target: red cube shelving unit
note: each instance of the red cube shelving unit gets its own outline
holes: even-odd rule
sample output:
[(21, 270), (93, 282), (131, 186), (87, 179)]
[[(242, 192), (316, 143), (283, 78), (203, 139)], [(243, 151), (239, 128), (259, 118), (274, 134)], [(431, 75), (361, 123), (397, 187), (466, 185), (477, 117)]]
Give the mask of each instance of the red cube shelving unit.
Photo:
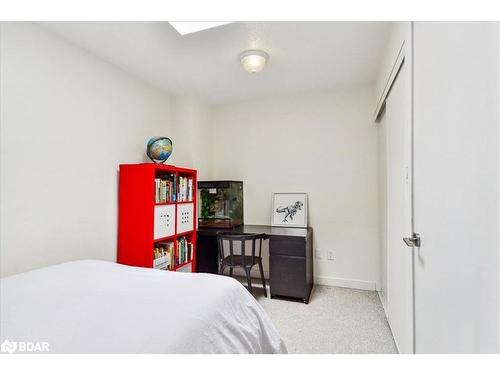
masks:
[[(118, 235), (118, 263), (149, 268), (153, 268), (154, 253), (155, 243), (170, 241), (174, 242), (175, 251), (177, 255), (177, 239), (184, 236), (193, 246), (191, 260), (177, 265), (170, 270), (176, 271), (181, 270), (195, 272), (196, 256), (196, 221), (197, 204), (196, 199), (197, 171), (193, 169), (183, 168), (168, 165), (149, 163), (141, 164), (121, 164), (119, 170), (119, 212)], [(168, 175), (173, 175), (177, 181), (179, 177), (191, 178), (193, 182), (192, 187), (192, 200), (172, 203), (155, 203), (155, 179), (163, 177)]]

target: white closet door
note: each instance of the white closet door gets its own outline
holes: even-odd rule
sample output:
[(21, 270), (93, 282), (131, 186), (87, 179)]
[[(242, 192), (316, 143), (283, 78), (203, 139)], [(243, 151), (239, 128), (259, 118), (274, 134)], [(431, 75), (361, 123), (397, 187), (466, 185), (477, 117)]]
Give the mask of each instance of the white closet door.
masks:
[(387, 186), (387, 305), (386, 313), (398, 348), (400, 353), (413, 353), (413, 249), (405, 245), (402, 237), (411, 237), (412, 229), (412, 211), (411, 196), (412, 192), (411, 179), (412, 152), (411, 139), (411, 105), (410, 74), (408, 64), (404, 61), (386, 100), (385, 118), (386, 134)]
[(414, 118), (415, 166), (414, 183), (415, 205), (414, 220), (415, 230), (421, 234), (422, 242), (415, 256), (415, 285), (416, 353), (474, 353), (495, 352), (499, 350), (498, 263), (499, 201), (498, 197), (499, 169), (498, 157), (499, 131), (499, 46), (498, 23), (478, 22), (416, 22), (414, 28)]

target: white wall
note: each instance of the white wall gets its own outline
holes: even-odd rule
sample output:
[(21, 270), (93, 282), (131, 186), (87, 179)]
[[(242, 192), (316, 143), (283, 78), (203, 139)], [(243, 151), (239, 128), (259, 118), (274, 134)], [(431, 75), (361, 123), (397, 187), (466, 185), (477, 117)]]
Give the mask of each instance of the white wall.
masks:
[[(244, 180), (245, 202), (245, 222), (249, 224), (270, 224), (272, 192), (305, 191), (309, 193), (309, 224), (314, 230), (314, 248), (322, 252), (323, 260), (315, 260), (315, 278), (318, 283), (372, 289), (379, 280), (379, 253), (377, 151), (377, 128), (373, 126), (372, 117), (375, 98), (373, 86), (362, 86), (332, 91), (270, 97), (256, 100), (220, 105), (213, 108), (212, 113), (214, 164), (213, 174), (216, 179)], [(326, 261), (326, 250), (335, 250), (336, 261)]]
[(210, 121), (211, 109), (210, 105), (199, 98), (188, 95), (177, 95), (171, 97), (171, 114), (173, 150), (171, 158), (167, 163), (198, 169), (198, 180), (211, 179), (212, 175), (212, 145), (211, 138), (212, 134)]
[(1, 148), (0, 271), (2, 276), (68, 260), (87, 258), (116, 260), (117, 206), (117, 168), (119, 163), (133, 163), (146, 161), (144, 154), (146, 141), (151, 135), (170, 135), (170, 107), (168, 95), (147, 85), (116, 68), (71, 45), (37, 25), (26, 23), (2, 23), (0, 27), (0, 99)]

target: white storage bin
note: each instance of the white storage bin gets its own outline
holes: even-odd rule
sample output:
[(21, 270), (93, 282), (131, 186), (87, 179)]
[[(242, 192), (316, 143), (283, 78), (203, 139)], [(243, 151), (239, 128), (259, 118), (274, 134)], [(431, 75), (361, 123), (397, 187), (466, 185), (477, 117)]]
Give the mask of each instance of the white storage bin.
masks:
[(175, 233), (175, 205), (157, 205), (154, 209), (154, 240), (174, 235)]
[(190, 231), (194, 229), (194, 203), (181, 203), (177, 205), (177, 233), (182, 233)]

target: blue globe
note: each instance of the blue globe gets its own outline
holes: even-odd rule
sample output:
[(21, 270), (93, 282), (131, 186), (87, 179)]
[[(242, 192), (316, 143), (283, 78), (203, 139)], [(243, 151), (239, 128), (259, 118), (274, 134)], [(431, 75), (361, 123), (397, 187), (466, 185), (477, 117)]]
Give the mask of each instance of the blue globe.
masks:
[(172, 152), (172, 141), (167, 137), (153, 137), (148, 141), (147, 146), (147, 156), (155, 163), (165, 163), (170, 156)]

